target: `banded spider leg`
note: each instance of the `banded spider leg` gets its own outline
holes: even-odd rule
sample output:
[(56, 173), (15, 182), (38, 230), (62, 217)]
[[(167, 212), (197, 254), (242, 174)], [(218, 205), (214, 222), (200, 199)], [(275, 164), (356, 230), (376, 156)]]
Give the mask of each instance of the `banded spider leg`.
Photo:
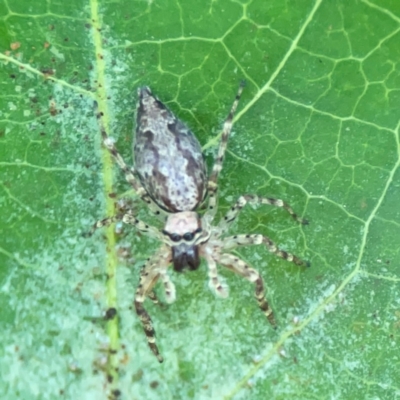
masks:
[(154, 256), (147, 260), (146, 264), (142, 268), (140, 275), (140, 282), (135, 294), (135, 298), (134, 303), (136, 312), (140, 319), (150, 348), (160, 363), (164, 361), (156, 344), (155, 332), (151, 318), (143, 305), (146, 296), (153, 300), (154, 296), (153, 287), (161, 276), (162, 281), (163, 281), (167, 299), (167, 303), (173, 301), (175, 296), (175, 288), (167, 274), (167, 269), (171, 262), (172, 261), (170, 248), (169, 250), (164, 244)]
[[(275, 326), (275, 319), (272, 310), (269, 306), (265, 298), (265, 287), (262, 278), (258, 272), (248, 266), (245, 262), (234, 256), (222, 252), (243, 245), (249, 245), (264, 244), (270, 252), (288, 261), (300, 266), (309, 266), (309, 264), (298, 257), (290, 253), (278, 248), (272, 240), (265, 236), (259, 235), (237, 235), (231, 237), (220, 239), (221, 252), (211, 256), (203, 251), (203, 255), (206, 259), (208, 265), (210, 286), (214, 289), (216, 294), (222, 297), (226, 297), (227, 293), (220, 282), (217, 271), (216, 264), (218, 263), (236, 273), (255, 284), (255, 295), (259, 305), (271, 324)], [(303, 219), (297, 215), (289, 205), (282, 200), (254, 195), (248, 194), (240, 196), (239, 198), (220, 222), (217, 228), (211, 227), (211, 223), (215, 215), (217, 206), (218, 177), (221, 170), (231, 131), (235, 112), (237, 108), (244, 86), (244, 82), (242, 82), (239, 87), (238, 91), (230, 111), (224, 123), (223, 130), (217, 155), (214, 166), (208, 181), (208, 209), (202, 219), (205, 226), (211, 229), (210, 245), (215, 240), (225, 234), (242, 209), (247, 203), (254, 204), (263, 204), (275, 206), (285, 209), (294, 220), (305, 225), (309, 222)]]
[(103, 116), (104, 116), (102, 112), (98, 112), (97, 117), (104, 145), (111, 154), (115, 160), (117, 164), (123, 172), (126, 180), (131, 186), (139, 197), (144, 201), (152, 212), (157, 216), (161, 215), (163, 212), (160, 208), (151, 198), (143, 187), (139, 180), (135, 176), (135, 168), (128, 166), (119, 152), (116, 148), (114, 139), (108, 136), (104, 125)]

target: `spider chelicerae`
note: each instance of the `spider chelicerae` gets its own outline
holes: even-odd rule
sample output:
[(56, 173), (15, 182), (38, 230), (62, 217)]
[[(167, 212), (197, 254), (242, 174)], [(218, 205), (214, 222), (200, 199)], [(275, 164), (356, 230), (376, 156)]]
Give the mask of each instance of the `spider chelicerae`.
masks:
[[(228, 229), (246, 204), (264, 204), (284, 208), (297, 222), (307, 225), (307, 221), (299, 217), (288, 204), (281, 200), (248, 194), (241, 196), (217, 225), (212, 225), (217, 209), (217, 201), (218, 177), (221, 170), (234, 116), (244, 86), (241, 82), (235, 99), (223, 126), (223, 130), (215, 163), (208, 179), (206, 167), (199, 142), (187, 126), (181, 121), (158, 99), (154, 96), (148, 87), (139, 88), (138, 95), (136, 134), (133, 148), (135, 167), (128, 167), (114, 145), (114, 140), (107, 135), (102, 122), (102, 112), (98, 114), (104, 145), (110, 152), (125, 175), (127, 181), (141, 198), (157, 216), (165, 216), (165, 224), (162, 231), (138, 219), (129, 207), (116, 215), (100, 220), (93, 225), (90, 235), (97, 229), (119, 221), (135, 226), (138, 230), (158, 240), (162, 243), (158, 250), (149, 258), (141, 269), (140, 282), (135, 294), (134, 303), (136, 311), (140, 319), (150, 348), (160, 363), (163, 360), (156, 343), (152, 320), (143, 305), (145, 299), (149, 298), (155, 302), (159, 302), (153, 290), (156, 283), (160, 280), (164, 287), (166, 300), (169, 304), (175, 300), (175, 288), (168, 274), (168, 267), (172, 264), (175, 271), (196, 270), (200, 264), (200, 258), (205, 258), (208, 268), (209, 285), (218, 296), (225, 297), (229, 294), (220, 281), (217, 270), (218, 264), (238, 274), (250, 282), (254, 284), (256, 300), (272, 326), (276, 326), (274, 315), (265, 297), (265, 286), (260, 274), (235, 255), (227, 252), (241, 246), (263, 244), (272, 253), (299, 266), (310, 265), (296, 256), (277, 247), (271, 239), (261, 234), (240, 234), (228, 236)], [(208, 196), (208, 204), (202, 216), (196, 211)]]

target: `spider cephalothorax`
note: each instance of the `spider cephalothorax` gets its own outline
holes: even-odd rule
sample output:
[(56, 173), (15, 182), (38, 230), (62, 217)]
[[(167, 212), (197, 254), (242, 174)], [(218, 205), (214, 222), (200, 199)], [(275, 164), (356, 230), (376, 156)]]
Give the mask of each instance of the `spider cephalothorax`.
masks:
[(201, 220), (198, 214), (192, 211), (182, 211), (168, 216), (165, 226), (162, 232), (167, 239), (167, 243), (171, 246), (173, 264), (175, 271), (180, 272), (186, 269), (195, 270), (200, 266), (199, 245), (199, 239), (203, 238), (202, 233)]
[[(168, 267), (172, 264), (175, 271), (195, 270), (199, 267), (201, 257), (207, 262), (210, 287), (220, 296), (227, 297), (226, 289), (221, 285), (217, 271), (217, 263), (240, 275), (255, 285), (255, 296), (259, 306), (273, 326), (275, 325), (274, 315), (265, 298), (264, 282), (259, 273), (228, 251), (244, 245), (264, 244), (270, 252), (299, 266), (309, 264), (292, 254), (280, 249), (267, 237), (260, 234), (246, 234), (227, 236), (227, 231), (241, 210), (247, 203), (258, 204), (266, 204), (284, 208), (294, 219), (303, 224), (308, 223), (296, 215), (289, 205), (281, 200), (253, 195), (241, 195), (218, 225), (212, 225), (217, 205), (217, 183), (232, 125), (233, 116), (238, 104), (243, 88), (241, 84), (230, 112), (225, 121), (217, 157), (211, 173), (207, 181), (207, 173), (199, 142), (187, 126), (181, 121), (158, 99), (154, 96), (148, 86), (138, 89), (137, 125), (134, 146), (135, 169), (128, 167), (114, 146), (114, 141), (107, 136), (102, 123), (100, 123), (104, 143), (124, 172), (126, 179), (155, 214), (163, 213), (167, 215), (164, 227), (161, 231), (137, 219), (131, 209), (125, 209), (120, 214), (99, 221), (94, 225), (90, 234), (100, 227), (119, 221), (136, 226), (139, 230), (160, 240), (162, 244), (158, 251), (148, 259), (141, 271), (140, 282), (135, 295), (134, 305), (141, 321), (151, 349), (160, 362), (164, 361), (155, 342), (155, 335), (151, 319), (143, 305), (146, 297), (157, 301), (153, 288), (157, 281), (161, 280), (164, 286), (167, 303), (175, 300), (175, 288), (168, 275)], [(202, 218), (196, 211), (205, 198), (208, 192), (208, 206)]]

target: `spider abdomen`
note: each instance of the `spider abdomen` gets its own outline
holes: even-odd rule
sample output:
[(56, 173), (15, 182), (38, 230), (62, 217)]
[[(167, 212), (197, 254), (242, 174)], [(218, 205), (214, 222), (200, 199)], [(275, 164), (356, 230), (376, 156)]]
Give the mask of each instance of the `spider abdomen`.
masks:
[(205, 196), (207, 175), (206, 168), (200, 145), (197, 139), (187, 126), (181, 121), (159, 100), (153, 95), (148, 87), (143, 87), (138, 90), (139, 97), (137, 117), (136, 137), (133, 150), (134, 154), (136, 171), (144, 188), (151, 197), (160, 207), (169, 212), (190, 211), (196, 209)]

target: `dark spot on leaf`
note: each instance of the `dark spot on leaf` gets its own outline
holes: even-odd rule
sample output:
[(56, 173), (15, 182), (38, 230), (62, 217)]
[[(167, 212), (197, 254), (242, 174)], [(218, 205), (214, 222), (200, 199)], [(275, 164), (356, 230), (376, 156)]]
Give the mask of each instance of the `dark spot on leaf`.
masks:
[(114, 318), (117, 314), (117, 312), (116, 308), (112, 307), (108, 309), (107, 310), (105, 314), (105, 318), (106, 320), (110, 320)]
[(150, 387), (154, 389), (155, 389), (159, 386), (159, 382), (157, 381), (153, 381), (150, 383)]
[(49, 113), (53, 116), (57, 115), (57, 110), (55, 105), (52, 101), (50, 105)]

